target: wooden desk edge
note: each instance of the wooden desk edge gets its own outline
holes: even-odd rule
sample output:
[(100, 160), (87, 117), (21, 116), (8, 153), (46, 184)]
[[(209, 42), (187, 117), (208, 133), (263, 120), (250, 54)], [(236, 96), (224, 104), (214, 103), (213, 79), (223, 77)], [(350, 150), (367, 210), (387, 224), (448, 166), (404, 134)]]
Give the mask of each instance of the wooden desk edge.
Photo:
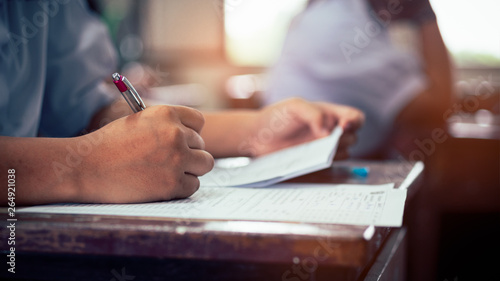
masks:
[[(16, 226), (16, 252), (36, 253), (101, 255), (134, 256), (161, 258), (171, 258), (225, 260), (253, 262), (293, 262), (294, 258), (302, 259), (313, 258), (321, 265), (361, 266), (366, 264), (368, 257), (372, 256), (389, 232), (389, 228), (377, 227), (374, 234), (370, 240), (366, 240), (363, 236), (367, 226), (264, 222), (242, 221), (184, 221), (169, 219), (84, 215), (50, 214), (36, 214), (25, 213), (19, 214)], [(268, 225), (273, 229), (283, 229), (277, 232), (254, 231), (236, 231), (231, 224), (238, 223), (249, 228)], [(0, 231), (1, 239), (8, 239), (9, 232), (5, 228)], [(0, 250), (7, 250), (7, 243), (2, 243)], [(6, 221), (7, 215), (1, 214), (0, 220)]]
[[(261, 231), (236, 231), (227, 227), (232, 221), (205, 221), (152, 218), (83, 215), (35, 214), (17, 214), (18, 222), (16, 226), (16, 248), (19, 253), (39, 253), (97, 255), (133, 256), (165, 258), (227, 260), (257, 262), (279, 262), (292, 263), (293, 259), (315, 258), (319, 265), (361, 267), (371, 260), (390, 232), (390, 228), (376, 227), (373, 237), (367, 241), (363, 235), (367, 227), (362, 226), (268, 222), (238, 222), (250, 228), (257, 223), (272, 224), (285, 230), (280, 233), (268, 233)], [(407, 174), (408, 167), (404, 169), (396, 168), (400, 163), (346, 161), (341, 163), (337, 162), (329, 172), (335, 171), (336, 165), (368, 165), (374, 170), (381, 169), (383, 173), (365, 183), (376, 184), (394, 180), (397, 187)], [(6, 228), (1, 228), (0, 237), (7, 239), (9, 234)], [(4, 251), (8, 249), (6, 244), (1, 244), (0, 249)], [(1, 214), (0, 220), (6, 221), (6, 214)]]

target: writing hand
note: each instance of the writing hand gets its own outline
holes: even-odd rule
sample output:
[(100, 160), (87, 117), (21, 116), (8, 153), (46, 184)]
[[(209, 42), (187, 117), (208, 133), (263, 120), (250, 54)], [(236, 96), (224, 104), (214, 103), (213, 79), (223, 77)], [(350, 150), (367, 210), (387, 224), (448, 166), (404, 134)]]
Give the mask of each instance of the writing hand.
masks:
[(146, 202), (189, 197), (200, 187), (198, 177), (213, 169), (214, 162), (213, 157), (204, 150), (205, 143), (199, 134), (204, 124), (204, 119), (200, 111), (180, 106), (154, 106), (140, 112), (114, 121), (100, 129), (83, 137), (96, 143), (92, 152), (82, 164), (82, 171), (86, 172), (85, 177), (82, 178), (78, 201), (116, 203)]

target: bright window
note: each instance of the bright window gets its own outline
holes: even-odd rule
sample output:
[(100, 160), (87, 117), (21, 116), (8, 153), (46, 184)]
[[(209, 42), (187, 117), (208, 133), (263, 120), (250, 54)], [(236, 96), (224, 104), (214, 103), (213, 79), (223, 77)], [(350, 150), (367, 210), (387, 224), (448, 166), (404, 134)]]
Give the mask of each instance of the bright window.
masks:
[(308, 0), (225, 0), (224, 5), (225, 17), (225, 41), (226, 53), (230, 62), (236, 65), (245, 66), (270, 66), (277, 58), (281, 50), (286, 32), (293, 17), (305, 7)]
[[(224, 19), (226, 55), (233, 64), (243, 66), (271, 66), (278, 57), (282, 47), (283, 41), (292, 18), (305, 7), (308, 0), (224, 0)], [(437, 15), (440, 28), (443, 38), (457, 65), (461, 67), (500, 67), (500, 17), (498, 13), (500, 6), (500, 0), (430, 0)]]
[(458, 66), (466, 67), (473, 66), (500, 67), (500, 0), (430, 0), (438, 18), (438, 23), (445, 43), (452, 54)]

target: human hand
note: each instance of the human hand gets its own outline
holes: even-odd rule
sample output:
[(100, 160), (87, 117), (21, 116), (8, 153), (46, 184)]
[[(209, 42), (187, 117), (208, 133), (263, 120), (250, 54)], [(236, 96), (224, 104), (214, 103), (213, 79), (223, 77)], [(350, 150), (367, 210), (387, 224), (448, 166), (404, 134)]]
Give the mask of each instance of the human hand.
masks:
[(77, 202), (119, 203), (126, 203), (156, 201), (187, 197), (193, 194), (199, 187), (199, 181), (197, 177), (209, 172), (213, 167), (214, 163), (213, 157), (204, 150), (205, 143), (199, 134), (204, 124), (204, 117), (199, 111), (181, 106), (154, 106), (135, 114), (117, 120), (92, 133), (81, 137), (81, 142), (95, 143), (92, 150), (82, 163), (80, 187)]
[(323, 102), (308, 102), (302, 99), (296, 98), (292, 98), (266, 107), (261, 110), (257, 116), (251, 131), (251, 135), (249, 144), (251, 155), (256, 156), (266, 154), (287, 147), (329, 135), (337, 125), (342, 127), (344, 132), (340, 139), (335, 159), (343, 159), (348, 158), (348, 147), (356, 142), (356, 130), (364, 123), (364, 116), (362, 112), (354, 108), (340, 105)]

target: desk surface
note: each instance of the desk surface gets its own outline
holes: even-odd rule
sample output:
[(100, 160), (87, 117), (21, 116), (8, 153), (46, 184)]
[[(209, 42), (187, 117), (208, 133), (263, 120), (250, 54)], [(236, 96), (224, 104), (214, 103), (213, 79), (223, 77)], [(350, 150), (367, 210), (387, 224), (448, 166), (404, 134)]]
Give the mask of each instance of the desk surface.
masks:
[[(24, 253), (33, 254), (76, 254), (98, 256), (141, 257), (148, 258), (206, 260), (219, 261), (297, 264), (308, 259), (320, 265), (362, 268), (372, 261), (383, 243), (390, 233), (390, 228), (342, 225), (244, 221), (218, 221), (169, 219), (142, 217), (128, 217), (93, 215), (74, 215), (18, 213), (17, 217), (16, 230), (16, 255)], [(412, 166), (399, 162), (371, 162), (339, 161), (331, 168), (293, 180), (295, 182), (305, 182), (356, 183), (377, 184), (395, 182), (397, 187), (405, 178)], [(370, 175), (366, 178), (353, 178), (343, 167), (361, 165), (370, 167)], [(5, 226), (1, 228), (0, 235), (3, 241), (7, 241), (9, 233)], [(7, 243), (0, 243), (0, 250), (7, 251)], [(5, 223), (8, 216), (2, 212), (0, 219)]]

